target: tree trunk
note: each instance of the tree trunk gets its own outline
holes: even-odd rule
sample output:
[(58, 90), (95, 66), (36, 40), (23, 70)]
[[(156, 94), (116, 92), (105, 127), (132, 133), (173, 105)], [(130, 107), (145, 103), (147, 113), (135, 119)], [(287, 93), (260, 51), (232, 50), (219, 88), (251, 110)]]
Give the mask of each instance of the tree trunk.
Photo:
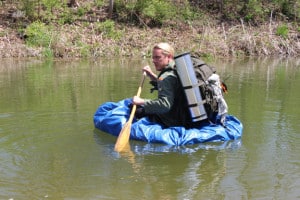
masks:
[(114, 0), (109, 0), (109, 14), (108, 12), (109, 18), (112, 18), (113, 10), (113, 8)]
[(69, 6), (67, 7), (75, 7), (80, 5), (75, 1), (77, 0), (70, 0), (67, 5)]

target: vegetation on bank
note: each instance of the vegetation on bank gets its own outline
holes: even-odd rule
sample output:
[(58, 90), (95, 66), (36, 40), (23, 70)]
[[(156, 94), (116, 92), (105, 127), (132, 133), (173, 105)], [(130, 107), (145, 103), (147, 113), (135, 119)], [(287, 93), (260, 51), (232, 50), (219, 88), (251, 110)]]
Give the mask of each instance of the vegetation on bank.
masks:
[(191, 51), (202, 56), (216, 57), (268, 56), (297, 56), (300, 52), (300, 4), (299, 0), (249, 0), (245, 1), (235, 0), (201, 1), (197, 0), (68, 0), (0, 0), (0, 57), (54, 57), (61, 58), (119, 56), (150, 56), (153, 43), (167, 41), (174, 45), (178, 52)]

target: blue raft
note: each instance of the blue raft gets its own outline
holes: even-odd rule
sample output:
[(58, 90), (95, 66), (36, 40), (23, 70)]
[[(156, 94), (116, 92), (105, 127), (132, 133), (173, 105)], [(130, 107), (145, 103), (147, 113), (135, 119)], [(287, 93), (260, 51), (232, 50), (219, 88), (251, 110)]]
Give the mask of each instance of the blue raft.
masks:
[[(160, 125), (152, 122), (146, 117), (139, 120), (133, 120), (131, 128), (130, 139), (145, 141), (149, 143), (162, 143), (170, 145), (176, 145), (176, 146), (209, 142), (216, 142), (241, 139), (243, 127), (242, 123), (235, 117), (229, 114), (226, 118), (225, 129), (223, 126), (207, 123), (203, 124), (198, 128), (186, 129), (183, 127), (176, 127), (164, 128)], [(118, 136), (122, 128), (129, 118), (130, 112), (128, 105), (132, 102), (131, 99), (126, 99), (118, 102), (107, 102), (99, 106), (94, 115), (94, 124), (96, 128), (100, 130), (116, 136)]]

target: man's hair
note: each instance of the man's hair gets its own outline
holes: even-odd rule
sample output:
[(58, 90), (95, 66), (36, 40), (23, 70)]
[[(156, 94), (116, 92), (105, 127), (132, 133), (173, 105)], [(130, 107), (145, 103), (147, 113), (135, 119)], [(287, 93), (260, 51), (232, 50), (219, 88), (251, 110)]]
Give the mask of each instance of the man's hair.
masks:
[(154, 49), (160, 49), (164, 51), (162, 53), (166, 55), (172, 54), (171, 55), (173, 58), (174, 56), (174, 49), (170, 44), (166, 43), (160, 43), (156, 44), (153, 48)]

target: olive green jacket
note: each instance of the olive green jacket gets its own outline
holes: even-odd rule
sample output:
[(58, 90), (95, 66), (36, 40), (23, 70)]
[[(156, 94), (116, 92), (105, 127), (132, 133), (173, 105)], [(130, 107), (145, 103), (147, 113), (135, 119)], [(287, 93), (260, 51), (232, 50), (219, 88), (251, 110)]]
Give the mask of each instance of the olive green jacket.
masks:
[(177, 74), (176, 70), (174, 70), (175, 64), (174, 62), (168, 65), (163, 71), (161, 71), (157, 79), (157, 83), (158, 95), (157, 99), (151, 100), (145, 100), (144, 108), (145, 110), (145, 114), (149, 116), (150, 120), (161, 124), (166, 127), (175, 126), (189, 126), (187, 125), (191, 120), (191, 119), (186, 100), (184, 92), (181, 85), (180, 80)]

